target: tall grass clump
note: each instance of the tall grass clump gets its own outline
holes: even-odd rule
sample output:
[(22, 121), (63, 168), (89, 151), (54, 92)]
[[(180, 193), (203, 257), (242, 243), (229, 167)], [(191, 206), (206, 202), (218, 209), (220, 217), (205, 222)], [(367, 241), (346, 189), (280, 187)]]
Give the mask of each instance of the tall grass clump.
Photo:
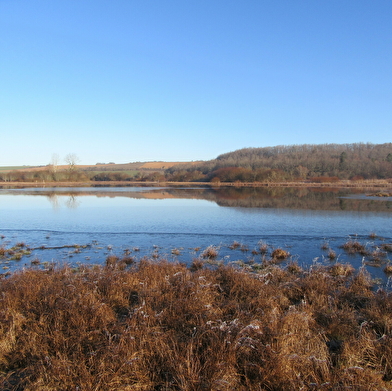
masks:
[(201, 257), (207, 259), (215, 259), (217, 258), (219, 253), (217, 248), (214, 246), (209, 246), (202, 252)]
[(109, 257), (105, 266), (82, 266), (77, 269), (65, 267), (42, 270), (25, 269), (0, 280), (0, 390), (233, 390), (392, 390), (392, 294), (384, 291), (373, 291), (370, 279), (364, 271), (355, 272), (346, 265), (302, 269), (291, 263), (285, 270), (273, 264), (255, 274), (225, 266), (208, 268), (199, 259), (190, 269), (181, 264), (145, 259), (125, 266), (121, 259)]
[(355, 240), (352, 240), (350, 239), (341, 246), (347, 253), (352, 254), (356, 254), (358, 253), (362, 255), (368, 255), (368, 250), (367, 252), (366, 246)]

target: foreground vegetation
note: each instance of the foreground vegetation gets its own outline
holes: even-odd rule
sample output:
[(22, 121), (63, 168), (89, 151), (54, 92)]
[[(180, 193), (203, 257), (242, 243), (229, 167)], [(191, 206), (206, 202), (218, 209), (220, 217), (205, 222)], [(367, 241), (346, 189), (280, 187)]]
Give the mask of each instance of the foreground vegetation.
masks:
[(110, 256), (104, 266), (82, 266), (75, 270), (67, 267), (20, 271), (0, 280), (0, 389), (5, 390), (337, 390), (392, 390), (392, 294), (382, 290), (373, 291), (371, 280), (364, 270), (354, 272), (353, 267), (336, 263), (328, 267), (319, 266), (304, 270), (292, 262), (284, 269), (272, 264), (252, 273), (226, 266), (206, 267), (201, 259), (195, 260), (190, 267), (161, 260), (153, 261), (144, 259), (135, 264), (130, 257), (119, 258)]

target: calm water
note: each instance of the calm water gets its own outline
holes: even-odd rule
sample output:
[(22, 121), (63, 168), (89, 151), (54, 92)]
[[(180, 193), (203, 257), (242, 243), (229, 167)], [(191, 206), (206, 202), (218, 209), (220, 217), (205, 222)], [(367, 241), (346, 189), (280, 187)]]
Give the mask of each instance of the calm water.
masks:
[[(31, 247), (59, 247), (76, 244), (89, 246), (78, 253), (72, 248), (34, 250), (30, 257), (23, 257), (21, 261), (2, 261), (3, 270), (11, 270), (30, 265), (32, 259), (36, 257), (43, 261), (103, 263), (108, 254), (122, 255), (127, 248), (136, 258), (157, 253), (164, 258), (188, 262), (199, 256), (206, 247), (213, 245), (219, 249), (219, 258), (227, 262), (241, 261), (248, 262), (260, 262), (260, 255), (255, 255), (250, 252), (258, 247), (261, 241), (269, 245), (270, 250), (280, 247), (289, 251), (293, 259), (304, 265), (316, 262), (330, 263), (321, 247), (326, 241), (337, 254), (339, 262), (349, 262), (357, 266), (361, 265), (362, 257), (352, 257), (339, 247), (351, 237), (373, 249), (383, 243), (392, 243), (392, 198), (370, 197), (362, 193), (350, 193), (346, 190), (272, 189), (258, 189), (148, 188), (127, 187), (115, 188), (0, 189), (0, 235), (5, 236), (0, 241), (0, 245), (8, 247), (22, 241)], [(228, 247), (236, 240), (250, 251), (232, 250)], [(368, 267), (374, 276), (385, 278), (382, 268)], [(378, 238), (370, 238), (369, 233), (376, 233)], [(387, 263), (391, 257), (390, 252), (385, 259)], [(179, 251), (180, 255), (171, 254)]]

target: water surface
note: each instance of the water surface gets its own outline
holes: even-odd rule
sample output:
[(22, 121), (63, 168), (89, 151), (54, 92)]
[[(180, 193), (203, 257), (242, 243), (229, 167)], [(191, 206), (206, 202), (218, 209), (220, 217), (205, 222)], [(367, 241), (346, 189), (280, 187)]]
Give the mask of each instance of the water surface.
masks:
[[(304, 265), (316, 262), (330, 262), (321, 247), (325, 243), (336, 252), (340, 262), (350, 262), (359, 267), (364, 259), (360, 256), (352, 257), (339, 247), (350, 238), (364, 242), (370, 249), (392, 241), (392, 199), (373, 197), (360, 192), (355, 193), (345, 190), (274, 188), (235, 189), (140, 187), (120, 188), (52, 188), (0, 189), (0, 234), (4, 236), (0, 244), (7, 247), (21, 241), (34, 248), (43, 247), (61, 247), (75, 244), (89, 246), (76, 252), (74, 248), (35, 250), (30, 257), (38, 257), (43, 261), (103, 263), (109, 253), (121, 256), (126, 250), (139, 259), (143, 256), (155, 254), (165, 258), (189, 263), (200, 255), (205, 248), (211, 245), (219, 249), (219, 258), (227, 262), (260, 262), (261, 256), (251, 252), (259, 247), (260, 242), (267, 243), (270, 249), (280, 247), (289, 251), (293, 259)], [(25, 257), (20, 261), (2, 262), (5, 271), (30, 265), (30, 259)], [(375, 276), (385, 278), (381, 268), (368, 267)], [(228, 248), (235, 241), (243, 245), (235, 250)], [(387, 253), (384, 264), (390, 260)], [(373, 232), (378, 237), (368, 237)]]

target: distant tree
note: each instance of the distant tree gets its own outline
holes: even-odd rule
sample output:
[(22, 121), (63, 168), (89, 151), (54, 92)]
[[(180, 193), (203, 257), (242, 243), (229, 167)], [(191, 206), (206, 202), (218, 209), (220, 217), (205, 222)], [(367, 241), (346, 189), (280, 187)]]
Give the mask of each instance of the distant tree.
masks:
[(68, 166), (68, 170), (67, 168), (68, 174), (68, 179), (70, 180), (74, 179), (78, 176), (77, 173), (77, 168), (76, 166), (77, 164), (80, 160), (77, 155), (73, 153), (70, 153), (66, 155), (65, 159), (64, 159)]
[(60, 159), (58, 154), (54, 153), (51, 158), (51, 160), (49, 166), (49, 170), (51, 174), (54, 181), (55, 181), (59, 178), (57, 178), (58, 166)]
[(80, 160), (78, 156), (77, 155), (73, 153), (68, 153), (70, 154), (67, 154), (64, 160), (68, 164), (69, 168), (69, 170), (73, 170), (75, 169), (77, 164)]

